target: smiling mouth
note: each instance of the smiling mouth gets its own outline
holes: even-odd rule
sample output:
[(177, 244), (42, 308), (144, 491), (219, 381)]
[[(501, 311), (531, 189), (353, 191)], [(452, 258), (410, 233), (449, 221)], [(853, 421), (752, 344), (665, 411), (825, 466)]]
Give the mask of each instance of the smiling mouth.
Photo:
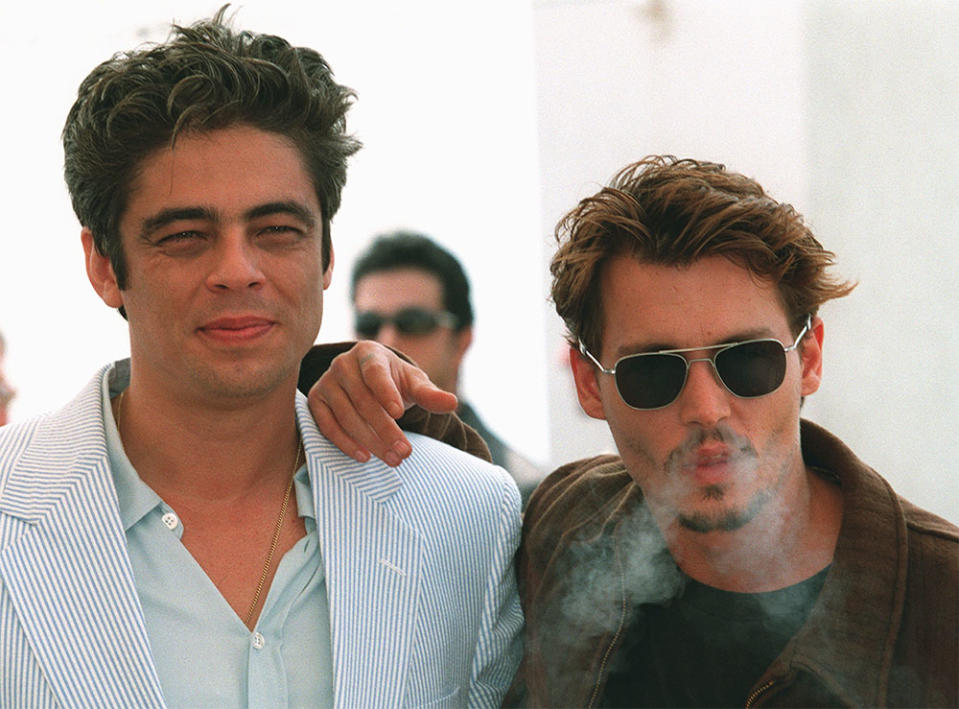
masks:
[(205, 324), (198, 328), (198, 332), (214, 340), (231, 343), (236, 343), (254, 340), (268, 333), (274, 327), (275, 323), (268, 319), (257, 317), (240, 317), (236, 318), (220, 318)]

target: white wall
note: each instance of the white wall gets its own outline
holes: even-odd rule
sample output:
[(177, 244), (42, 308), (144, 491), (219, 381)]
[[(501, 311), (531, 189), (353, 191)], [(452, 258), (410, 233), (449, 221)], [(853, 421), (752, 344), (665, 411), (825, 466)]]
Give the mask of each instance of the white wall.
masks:
[(852, 296), (829, 307), (829, 370), (822, 393), (816, 396), (815, 416), (833, 429), (912, 501), (959, 521), (959, 378), (959, 326), (955, 325), (959, 290), (959, 3), (948, 0), (868, 3), (816, 1), (810, 5), (806, 23), (806, 49), (810, 81), (806, 106), (809, 131), (810, 197), (807, 211), (823, 241), (835, 250), (847, 274), (861, 282)]

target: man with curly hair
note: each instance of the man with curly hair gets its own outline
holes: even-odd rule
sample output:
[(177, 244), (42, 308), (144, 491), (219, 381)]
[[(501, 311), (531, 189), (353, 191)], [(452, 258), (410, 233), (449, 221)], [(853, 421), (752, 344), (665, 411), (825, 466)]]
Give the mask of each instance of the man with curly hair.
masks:
[[(531, 706), (955, 706), (959, 700), (959, 531), (954, 525), (912, 505), (831, 433), (799, 416), (803, 400), (819, 389), (825, 328), (818, 308), (853, 288), (829, 273), (833, 260), (792, 207), (772, 199), (757, 182), (714, 163), (655, 155), (626, 167), (604, 189), (580, 202), (560, 223), (552, 266), (552, 298), (567, 327), (572, 372), (581, 406), (588, 415), (607, 421), (619, 453), (566, 464), (541, 483), (528, 504), (517, 568), (527, 626), (524, 659), (508, 702)], [(402, 435), (381, 413), (366, 427), (337, 428), (343, 389), (365, 411), (376, 401), (395, 406), (417, 376), (368, 345), (358, 345), (310, 395), (319, 422), (347, 450), (376, 451)], [(385, 367), (400, 373), (395, 390)]]

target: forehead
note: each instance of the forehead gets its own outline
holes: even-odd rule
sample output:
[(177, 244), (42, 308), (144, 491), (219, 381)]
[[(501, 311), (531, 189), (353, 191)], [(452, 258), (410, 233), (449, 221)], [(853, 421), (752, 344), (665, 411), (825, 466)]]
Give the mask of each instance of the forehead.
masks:
[(238, 125), (202, 133), (190, 132), (178, 137), (173, 147), (165, 146), (155, 151), (142, 160), (138, 167), (122, 222), (172, 208), (202, 206), (227, 216), (241, 213), (254, 205), (294, 200), (314, 210), (320, 217), (320, 208), (310, 176), (297, 149), (290, 140), (280, 135), (243, 125)]
[(603, 309), (603, 351), (627, 352), (656, 347), (692, 347), (723, 342), (742, 335), (788, 337), (788, 321), (776, 287), (770, 282), (757, 279), (747, 270), (722, 257), (711, 256), (682, 267), (644, 263), (631, 256), (616, 256), (606, 266), (601, 276), (600, 287)]
[(382, 271), (374, 271), (363, 276), (356, 282), (354, 301), (356, 308), (360, 310), (377, 310), (383, 312), (392, 312), (403, 307), (417, 306), (440, 310), (443, 306), (442, 282), (434, 275), (424, 270), (415, 268), (401, 268)]

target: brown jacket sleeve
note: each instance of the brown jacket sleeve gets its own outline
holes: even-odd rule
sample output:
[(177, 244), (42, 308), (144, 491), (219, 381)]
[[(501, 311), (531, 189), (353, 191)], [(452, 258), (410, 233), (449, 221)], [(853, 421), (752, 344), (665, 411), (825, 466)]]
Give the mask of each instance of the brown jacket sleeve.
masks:
[[(460, 420), (456, 414), (441, 414), (433, 413), (414, 405), (398, 420), (398, 424), (404, 431), (421, 434), (440, 441), (487, 461), (491, 461), (489, 450), (485, 442), (475, 430)], [(342, 342), (328, 344), (314, 345), (302, 359), (298, 381), (298, 389), (305, 394), (329, 367), (332, 361), (337, 355), (346, 352), (354, 346), (355, 342)], [(401, 352), (393, 351), (408, 362), (413, 362)]]

